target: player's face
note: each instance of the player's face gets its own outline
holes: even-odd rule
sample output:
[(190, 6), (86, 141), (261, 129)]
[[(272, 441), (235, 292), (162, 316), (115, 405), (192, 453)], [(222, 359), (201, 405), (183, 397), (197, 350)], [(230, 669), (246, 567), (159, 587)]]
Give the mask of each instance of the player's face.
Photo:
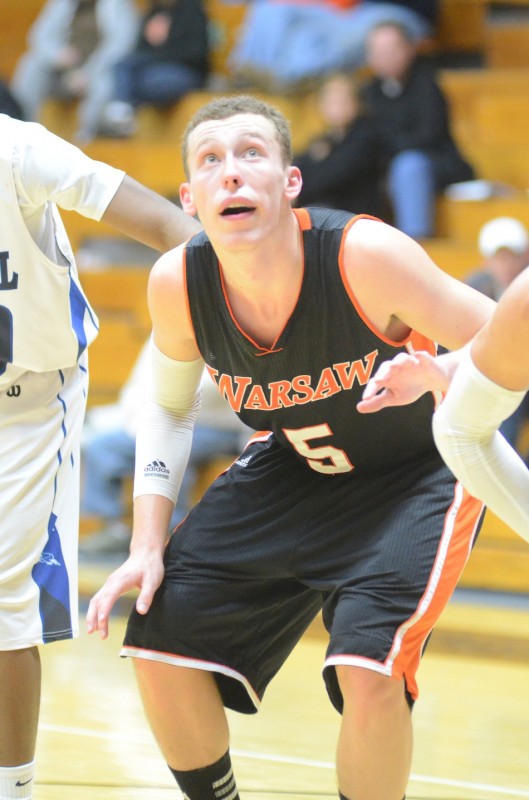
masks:
[(183, 207), (188, 213), (197, 213), (207, 233), (212, 240), (235, 246), (243, 242), (256, 242), (270, 234), (286, 211), (290, 214), (290, 203), (297, 195), (302, 185), (298, 168), (284, 165), (279, 142), (272, 122), (256, 114), (238, 114), (227, 119), (207, 121), (199, 125), (191, 132), (188, 143), (188, 156), (189, 182), (182, 185), (180, 193)]

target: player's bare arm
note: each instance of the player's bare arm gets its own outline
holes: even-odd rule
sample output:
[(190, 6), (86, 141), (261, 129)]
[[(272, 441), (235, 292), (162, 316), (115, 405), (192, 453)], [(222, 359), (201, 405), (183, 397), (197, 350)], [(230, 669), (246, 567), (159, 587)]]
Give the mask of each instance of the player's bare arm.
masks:
[[(156, 397), (163, 399), (166, 395), (170, 405), (173, 386), (163, 386), (163, 370), (166, 362), (178, 371), (177, 380), (180, 385), (177, 393), (182, 397), (180, 410), (184, 417), (188, 406), (192, 418), (193, 400), (197, 393), (203, 368), (203, 363), (195, 343), (188, 314), (183, 281), (183, 246), (163, 255), (153, 268), (149, 282), (148, 296), (153, 325), (153, 341), (156, 349), (153, 359), (153, 379)], [(163, 578), (163, 555), (174, 502), (169, 497), (154, 493), (139, 493), (134, 502), (134, 524), (129, 557), (125, 563), (109, 576), (104, 585), (91, 601), (87, 616), (87, 629), (89, 633), (98, 630), (104, 639), (108, 634), (108, 621), (111, 610), (118, 597), (132, 589), (140, 589), (136, 605), (139, 613), (146, 613), (151, 605), (152, 599)], [(138, 460), (143, 436), (150, 434), (141, 429), (138, 435)], [(181, 472), (185, 467), (187, 457), (182, 456)]]
[(468, 342), (490, 317), (496, 304), (485, 296), (450, 276), (437, 267), (419, 244), (389, 225), (376, 221), (362, 219), (355, 223), (348, 233), (344, 255), (345, 272), (352, 290), (369, 321), (383, 335), (396, 342), (404, 340), (411, 328), (451, 350), (456, 350)]
[[(457, 350), (467, 344), (489, 318), (495, 306), (491, 300), (440, 270), (417, 243), (390, 226), (370, 220), (359, 220), (352, 227), (348, 235), (344, 256), (345, 271), (352, 290), (370, 323), (386, 337), (398, 343), (406, 338), (412, 328), (449, 349)], [(381, 364), (368, 384), (358, 410), (364, 413), (373, 412), (390, 405), (403, 405), (414, 401), (427, 391), (445, 391), (459, 361), (459, 352), (448, 354), (441, 359), (434, 359), (426, 353), (410, 355), (400, 354), (392, 361)]]
[(124, 233), (161, 252), (165, 252), (177, 246), (200, 230), (201, 226), (195, 219), (182, 211), (178, 206), (132, 178), (126, 175), (101, 219)]
[(477, 368), (488, 378), (503, 388), (516, 391), (529, 390), (529, 363), (527, 359), (527, 343), (529, 339), (529, 270), (526, 269), (513, 281), (504, 293), (493, 316), (474, 338), (471, 347), (472, 360)]
[(158, 348), (168, 357), (181, 361), (191, 361), (201, 357), (196, 344), (187, 305), (184, 277), (184, 246), (180, 246), (163, 255), (156, 263), (151, 272), (148, 287), (148, 304), (153, 326), (153, 338)]

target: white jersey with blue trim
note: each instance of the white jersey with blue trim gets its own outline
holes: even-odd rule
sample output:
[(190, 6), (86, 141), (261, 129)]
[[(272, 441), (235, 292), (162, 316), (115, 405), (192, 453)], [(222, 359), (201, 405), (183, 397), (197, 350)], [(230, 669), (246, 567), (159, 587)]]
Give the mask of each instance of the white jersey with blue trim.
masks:
[(81, 287), (73, 253), (58, 208), (74, 211), (99, 221), (124, 178), (124, 172), (88, 157), (82, 151), (51, 133), (39, 124), (18, 121), (0, 113), (0, 390), (9, 387), (24, 371), (45, 372), (72, 366), (98, 333), (98, 321)]

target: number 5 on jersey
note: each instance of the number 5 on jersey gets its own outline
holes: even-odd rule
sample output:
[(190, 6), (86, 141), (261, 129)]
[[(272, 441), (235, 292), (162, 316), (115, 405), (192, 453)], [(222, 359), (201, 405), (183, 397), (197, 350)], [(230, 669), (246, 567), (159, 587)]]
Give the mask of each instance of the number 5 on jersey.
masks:
[(309, 466), (315, 471), (326, 474), (335, 474), (348, 472), (354, 469), (345, 452), (331, 445), (324, 445), (312, 448), (309, 443), (313, 439), (318, 439), (328, 436), (333, 436), (332, 431), (327, 424), (323, 424), (311, 426), (299, 429), (283, 429), (284, 434), (297, 452), (306, 459)]

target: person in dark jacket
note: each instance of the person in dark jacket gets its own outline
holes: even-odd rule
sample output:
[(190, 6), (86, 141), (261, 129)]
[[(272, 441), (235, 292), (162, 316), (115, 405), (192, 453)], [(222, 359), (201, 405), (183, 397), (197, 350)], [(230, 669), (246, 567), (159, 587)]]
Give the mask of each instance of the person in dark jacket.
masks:
[(202, 0), (152, 0), (144, 16), (136, 48), (131, 54), (116, 64), (114, 71), (115, 88), (114, 97), (106, 112), (107, 132), (124, 136), (132, 134), (135, 129), (135, 110), (141, 105), (166, 106), (174, 103), (187, 93), (203, 87), (208, 74), (209, 61), (208, 21)]
[(0, 113), (5, 114), (13, 118), (25, 121), (25, 116), (20, 105), (11, 92), (9, 86), (4, 80), (0, 78)]
[(431, 237), (435, 231), (435, 195), (452, 183), (469, 180), (474, 177), (474, 170), (461, 154), (451, 133), (448, 105), (431, 64), (418, 55), (416, 45), (402, 26), (392, 23), (383, 23), (372, 30), (367, 41), (367, 57), (372, 76), (364, 86), (363, 97), (371, 115), (387, 181), (387, 190), (393, 213), (395, 226), (413, 238), (420, 239)]
[(364, 112), (360, 98), (358, 85), (354, 77), (347, 73), (336, 73), (323, 82), (318, 93), (319, 110), (327, 126), (325, 131), (311, 142), (305, 151), (300, 152), (293, 161), (300, 168), (303, 178), (303, 186), (297, 202), (302, 206), (323, 206), (355, 212), (382, 216), (382, 203), (378, 173), (377, 149), (373, 136), (370, 118)]

